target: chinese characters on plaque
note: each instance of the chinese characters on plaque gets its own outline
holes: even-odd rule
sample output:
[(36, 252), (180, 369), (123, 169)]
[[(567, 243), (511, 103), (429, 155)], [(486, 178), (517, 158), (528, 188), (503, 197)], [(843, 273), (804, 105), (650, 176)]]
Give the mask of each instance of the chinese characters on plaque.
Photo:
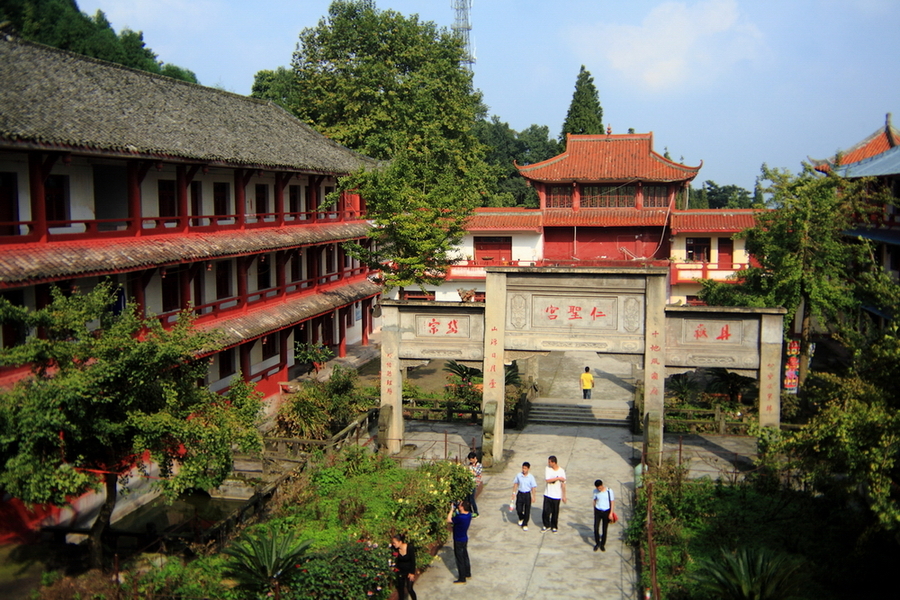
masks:
[(470, 337), (470, 325), (468, 316), (450, 315), (434, 316), (426, 315), (417, 315), (415, 320), (416, 326), (416, 336), (420, 338), (439, 338), (443, 337), (462, 338), (466, 338)]
[(532, 307), (532, 321), (535, 326), (560, 328), (565, 327), (608, 329), (617, 329), (617, 298), (545, 296), (534, 296)]
[(695, 320), (685, 319), (682, 333), (683, 343), (723, 344), (740, 345), (742, 336), (741, 322), (730, 320)]

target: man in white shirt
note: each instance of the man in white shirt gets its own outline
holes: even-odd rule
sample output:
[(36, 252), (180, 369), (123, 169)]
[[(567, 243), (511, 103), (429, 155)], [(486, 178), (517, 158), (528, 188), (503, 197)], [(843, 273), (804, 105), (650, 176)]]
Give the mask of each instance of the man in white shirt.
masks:
[(566, 491), (566, 475), (564, 469), (558, 465), (557, 456), (550, 456), (548, 459), (548, 465), (545, 470), (545, 478), (546, 484), (542, 514), (542, 520), (543, 526), (541, 531), (546, 532), (549, 528), (554, 533), (558, 533), (558, 520), (560, 505), (560, 501), (567, 502)]

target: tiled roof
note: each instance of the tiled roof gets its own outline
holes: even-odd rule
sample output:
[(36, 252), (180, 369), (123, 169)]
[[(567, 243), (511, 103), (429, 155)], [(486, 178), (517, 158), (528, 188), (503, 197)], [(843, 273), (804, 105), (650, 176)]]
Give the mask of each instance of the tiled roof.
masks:
[(655, 226), (666, 226), (667, 211), (662, 209), (582, 209), (577, 211), (562, 209), (545, 210), (542, 223), (545, 226), (575, 226), (608, 227)]
[(198, 329), (216, 329), (223, 333), (226, 347), (233, 346), (243, 342), (293, 325), (313, 317), (330, 312), (335, 309), (381, 293), (384, 288), (368, 281), (357, 282), (336, 288), (318, 291), (313, 295), (306, 294), (279, 304), (275, 308), (271, 303), (238, 316), (197, 324)]
[(670, 226), (672, 233), (703, 232), (730, 232), (735, 233), (753, 227), (755, 223), (755, 215), (758, 211), (753, 209), (735, 210), (701, 210), (673, 211)]
[(652, 133), (644, 134), (602, 135), (568, 135), (566, 152), (548, 160), (523, 167), (516, 165), (521, 175), (530, 180), (545, 182), (593, 182), (616, 181), (676, 182), (693, 180), (701, 166), (690, 167), (668, 160), (652, 150)]
[(896, 146), (881, 153), (869, 158), (856, 162), (848, 164), (845, 161), (837, 171), (844, 177), (866, 177), (871, 176), (875, 177), (882, 176), (896, 175), (900, 174), (900, 146)]
[(151, 158), (177, 158), (206, 163), (322, 173), (346, 174), (376, 162), (331, 141), (274, 104), (101, 61), (38, 44), (22, 41), (0, 34), (0, 147), (31, 147), (83, 151)]
[[(891, 125), (891, 114), (887, 114), (884, 127), (880, 128), (856, 144), (845, 150), (841, 154), (841, 165), (847, 165), (864, 160), (882, 153), (892, 148), (900, 145), (900, 132)], [(817, 159), (809, 158), (811, 164), (819, 171), (828, 171), (834, 164), (836, 157), (833, 156), (827, 159)]]
[(514, 208), (477, 208), (466, 224), (466, 230), (524, 230), (539, 231), (541, 224), (541, 213), (539, 209)]
[(169, 235), (109, 240), (102, 245), (88, 245), (77, 242), (61, 242), (42, 245), (34, 244), (8, 245), (0, 253), (0, 287), (13, 287), (73, 277), (82, 277), (145, 269), (150, 267), (176, 264), (292, 248), (313, 244), (356, 239), (366, 235), (370, 226), (365, 220), (346, 223), (295, 226), (237, 231), (233, 230), (206, 234), (200, 233), (177, 236)]

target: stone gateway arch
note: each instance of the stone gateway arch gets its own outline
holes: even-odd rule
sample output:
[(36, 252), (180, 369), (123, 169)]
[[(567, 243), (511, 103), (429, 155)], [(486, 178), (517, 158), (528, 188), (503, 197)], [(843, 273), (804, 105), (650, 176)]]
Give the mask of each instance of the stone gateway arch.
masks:
[(780, 420), (780, 371), (784, 309), (767, 309), (665, 306), (668, 269), (661, 267), (631, 268), (579, 268), (495, 267), (486, 269), (486, 302), (382, 301), (381, 414), (379, 424), (379, 442), (389, 453), (398, 453), (403, 443), (402, 384), (406, 368), (437, 359), (481, 362), (484, 374), (482, 459), (486, 467), (502, 457), (504, 437), (504, 365), (512, 360), (543, 355), (551, 351), (575, 350), (636, 356), (644, 391), (645, 438), (650, 461), (657, 461), (662, 448), (664, 381), (668, 375), (702, 367), (720, 367), (759, 379), (760, 425), (778, 427)]

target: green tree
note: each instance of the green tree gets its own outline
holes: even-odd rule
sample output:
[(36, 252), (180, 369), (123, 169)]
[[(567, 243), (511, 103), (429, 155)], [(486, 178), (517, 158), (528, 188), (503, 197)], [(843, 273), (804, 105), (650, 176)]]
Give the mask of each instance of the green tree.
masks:
[(590, 72), (582, 65), (576, 80), (575, 89), (560, 135), (560, 143), (565, 147), (567, 134), (604, 134), (602, 119), (603, 113), (598, 94)]
[(465, 233), (466, 221), (485, 195), (491, 171), (490, 166), (474, 157), (461, 155), (452, 140), (433, 138), (408, 149), (401, 150), (384, 168), (356, 174), (341, 181), (342, 188), (357, 190), (367, 202), (367, 217), (374, 222), (367, 243), (350, 243), (346, 245), (348, 253), (374, 268), (380, 269), (387, 288), (442, 283), (449, 267), (458, 257), (453, 255)]
[(538, 207), (539, 201), (536, 191), (519, 175), (515, 165), (528, 165), (548, 159), (559, 154), (560, 148), (556, 140), (549, 137), (549, 128), (545, 126), (533, 125), (518, 133), (496, 115), (489, 120), (483, 118), (476, 123), (475, 131), (479, 141), (488, 148), (485, 160), (494, 168), (497, 175), (497, 185), (491, 199), (487, 200), (484, 205)]
[(751, 208), (753, 201), (750, 192), (745, 189), (735, 185), (720, 186), (713, 181), (707, 180), (704, 184), (707, 196), (709, 209), (732, 209)]
[(75, 0), (5, 0), (0, 7), (0, 22), (8, 20), (24, 39), (36, 42), (137, 69), (164, 75), (197, 84), (196, 74), (186, 69), (161, 63), (150, 49), (145, 47), (142, 33), (126, 29), (117, 35), (103, 12), (98, 10), (93, 17), (81, 12)]
[(341, 188), (357, 190), (366, 201), (367, 215), (375, 224), (369, 236), (375, 243), (347, 245), (350, 253), (371, 266), (382, 269), (387, 287), (440, 282), (454, 258), (451, 254), (463, 237), (467, 218), (489, 192), (494, 170), (484, 160), (484, 149), (472, 131), (482, 106), (480, 96), (472, 89), (472, 74), (459, 64), (464, 51), (459, 39), (447, 30), (392, 11), (380, 11), (372, 0), (336, 0), (316, 27), (303, 30), (293, 60), (295, 83), (290, 105), (295, 114), (337, 142), (375, 158), (391, 160), (383, 168), (355, 174), (341, 181)]
[(0, 297), (0, 322), (38, 331), (21, 345), (0, 350), (0, 365), (31, 365), (34, 373), (0, 395), (0, 488), (26, 502), (65, 505), (69, 498), (105, 487), (105, 500), (91, 529), (92, 561), (98, 567), (102, 560), (101, 540), (117, 500), (117, 482), (125, 483), (134, 464), (146, 471), (145, 452), (159, 468), (159, 485), (169, 498), (195, 487), (206, 489), (218, 486), (230, 472), (234, 445), (247, 452), (261, 447), (256, 425), (260, 408), (259, 395), (238, 377), (227, 396), (219, 396), (200, 384), (207, 374), (208, 360), (197, 357), (217, 348), (217, 335), (194, 329), (186, 312), (174, 327), (166, 331), (157, 319), (141, 317), (131, 308), (117, 314), (111, 309), (118, 291), (106, 282), (89, 293), (66, 296), (54, 287), (51, 303), (39, 310), (17, 307)]
[(294, 72), (284, 67), (279, 67), (275, 70), (263, 70), (256, 73), (251, 90), (251, 97), (267, 100), (289, 110), (295, 102), (291, 99), (295, 89)]
[(807, 377), (814, 318), (844, 337), (857, 336), (865, 322), (861, 317), (863, 306), (868, 303), (884, 307), (896, 306), (897, 290), (874, 256), (871, 243), (845, 234), (891, 199), (862, 180), (846, 180), (832, 173), (824, 177), (806, 164), (802, 173), (795, 175), (785, 170), (771, 169), (763, 165), (763, 180), (771, 182), (765, 192), (771, 196), (774, 209), (757, 213), (755, 226), (739, 235), (746, 237), (746, 248), (759, 264), (740, 273), (741, 281), (737, 284), (704, 280), (701, 298), (709, 305), (768, 307), (782, 306), (789, 312), (784, 327), (789, 330), (792, 316), (798, 314), (801, 326), (800, 371), (799, 376), (801, 387)]
[(421, 22), (416, 15), (407, 17), (393, 10), (380, 11), (372, 0), (334, 0), (327, 14), (316, 27), (303, 30), (292, 62), (296, 80), (292, 109), (297, 116), (339, 143), (377, 159), (389, 159), (402, 150), (414, 149), (433, 138), (442, 138), (452, 142), (462, 152), (476, 144), (472, 130), (481, 105), (480, 95), (473, 90), (471, 73), (458, 64), (464, 52), (459, 37), (431, 22)]

